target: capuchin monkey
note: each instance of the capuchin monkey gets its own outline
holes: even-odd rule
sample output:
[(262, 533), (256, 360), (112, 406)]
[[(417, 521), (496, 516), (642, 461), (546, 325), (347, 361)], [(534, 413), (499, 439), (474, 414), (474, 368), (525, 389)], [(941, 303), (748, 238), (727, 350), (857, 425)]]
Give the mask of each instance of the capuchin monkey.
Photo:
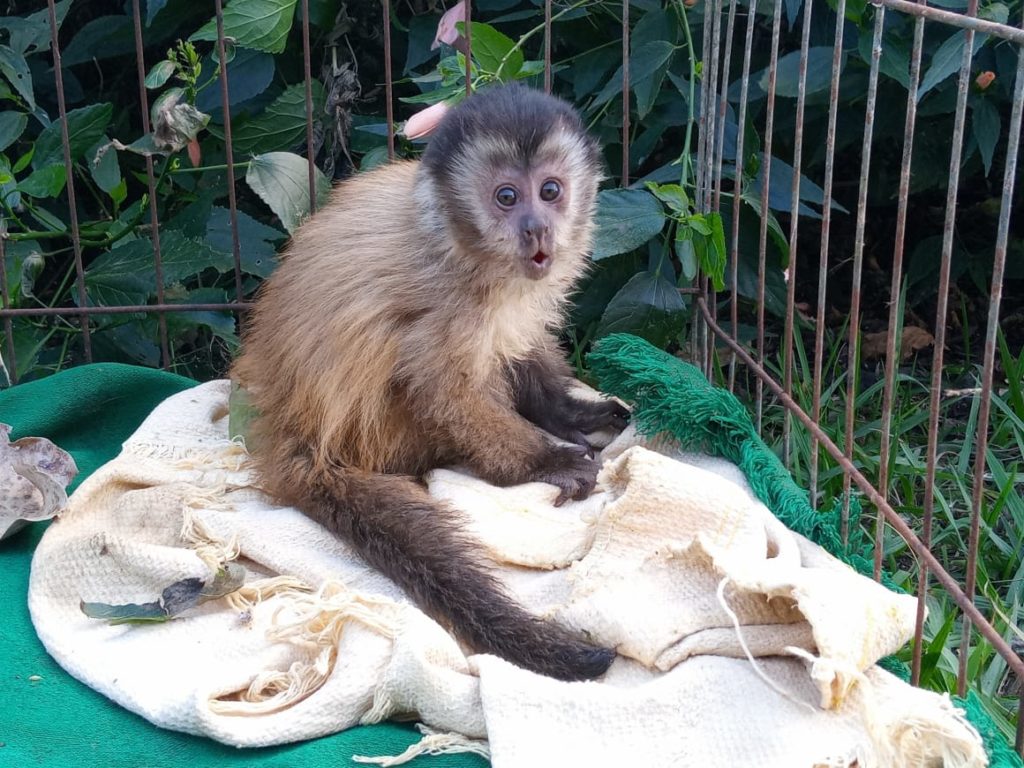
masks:
[(600, 169), (599, 150), (568, 103), (534, 90), (516, 85), (486, 88), (450, 111), (437, 127), (420, 161), (398, 161), (350, 179), (336, 187), (328, 204), (296, 231), (277, 270), (261, 287), (232, 376), (246, 388), (258, 412), (250, 441), (266, 490), (280, 502), (298, 508), (348, 543), (369, 563), (402, 587), (418, 606), (477, 652), (493, 653), (521, 667), (562, 680), (591, 679), (606, 672), (615, 651), (591, 645), (559, 625), (535, 617), (509, 597), (487, 567), (481, 546), (466, 533), (457, 511), (431, 498), (419, 478), (432, 468), (459, 464), (493, 485), (506, 486), (538, 481), (558, 487), (557, 504), (585, 497), (594, 489), (598, 468), (584, 434), (624, 426), (629, 413), (612, 399), (584, 400), (571, 395), (571, 371), (558, 348), (555, 331), (562, 322), (568, 293), (587, 265)]

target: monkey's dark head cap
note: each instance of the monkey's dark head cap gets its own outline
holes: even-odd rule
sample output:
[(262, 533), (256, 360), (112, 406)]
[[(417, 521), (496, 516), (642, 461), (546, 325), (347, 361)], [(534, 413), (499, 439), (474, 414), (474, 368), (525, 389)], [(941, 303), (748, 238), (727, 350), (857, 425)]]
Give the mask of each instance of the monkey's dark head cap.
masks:
[(584, 160), (596, 167), (600, 165), (598, 144), (587, 136), (585, 127), (572, 105), (559, 98), (514, 82), (509, 84), (484, 88), (462, 102), (445, 116), (430, 137), (428, 145), (422, 157), (422, 163), (434, 175), (445, 176), (453, 158), (460, 156), (464, 149), (489, 139), (499, 146), (507, 146), (516, 159), (528, 162), (552, 130), (559, 126), (588, 139), (583, 144), (588, 154)]

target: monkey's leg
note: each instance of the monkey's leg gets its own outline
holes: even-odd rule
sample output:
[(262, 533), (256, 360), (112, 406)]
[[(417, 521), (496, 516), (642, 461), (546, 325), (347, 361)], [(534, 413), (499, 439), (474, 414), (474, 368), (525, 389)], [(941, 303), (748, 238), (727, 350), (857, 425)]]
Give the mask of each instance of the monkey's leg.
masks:
[(566, 629), (532, 615), (509, 597), (476, 554), (482, 548), (463, 532), (458, 513), (434, 500), (421, 488), (406, 478), (337, 468), (332, 474), (310, 473), (310, 479), (301, 486), (307, 495), (295, 505), (354, 547), (365, 560), (401, 586), (418, 606), (478, 652), (492, 653), (526, 669), (562, 680), (592, 679), (604, 673), (613, 661), (614, 651), (587, 644)]
[(606, 429), (623, 430), (628, 423), (629, 411), (612, 399), (590, 400), (574, 396), (569, 390), (573, 380), (569, 366), (556, 352), (545, 349), (537, 352), (534, 357), (517, 363), (513, 369), (511, 375), (517, 409), (523, 416), (555, 436), (568, 440), (590, 449), (586, 434)]

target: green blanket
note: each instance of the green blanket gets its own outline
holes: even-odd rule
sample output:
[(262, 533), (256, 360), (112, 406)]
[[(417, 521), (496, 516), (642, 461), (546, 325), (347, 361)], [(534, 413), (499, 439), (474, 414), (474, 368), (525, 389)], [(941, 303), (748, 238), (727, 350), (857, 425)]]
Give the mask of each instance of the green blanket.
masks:
[[(48, 655), (36, 637), (27, 611), (26, 600), (31, 556), (46, 525), (37, 523), (0, 543), (0, 706), (0, 767), (145, 768), (251, 766), (255, 768), (317, 768), (359, 764), (349, 760), (352, 755), (398, 755), (420, 737), (412, 726), (390, 724), (358, 727), (333, 736), (293, 745), (256, 750), (239, 750), (209, 740), (157, 728), (68, 676)], [(191, 380), (159, 371), (116, 364), (95, 364), (67, 370), (49, 378), (0, 391), (0, 422), (13, 425), (12, 439), (30, 435), (49, 438), (74, 456), (80, 471), (76, 484), (118, 453), (122, 444), (156, 405), (169, 396), (195, 385)], [(458, 768), (479, 768), (488, 762), (472, 754), (417, 758), (415, 765)]]

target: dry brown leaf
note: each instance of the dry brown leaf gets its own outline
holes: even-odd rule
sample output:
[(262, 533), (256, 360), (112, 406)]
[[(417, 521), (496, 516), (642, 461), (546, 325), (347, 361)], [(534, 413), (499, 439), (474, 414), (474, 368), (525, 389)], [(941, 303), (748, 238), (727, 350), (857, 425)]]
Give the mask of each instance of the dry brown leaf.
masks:
[(0, 540), (24, 526), (27, 522), (49, 519), (61, 512), (67, 504), (66, 487), (78, 473), (77, 466), (70, 455), (45, 438), (25, 437), (11, 443), (9, 437), (11, 427), (0, 422)]
[[(902, 333), (901, 350), (901, 360), (908, 360), (914, 353), (934, 344), (934, 337), (926, 330), (916, 326), (905, 326)], [(864, 334), (862, 338), (861, 349), (862, 358), (866, 360), (883, 358), (886, 356), (888, 331)]]

